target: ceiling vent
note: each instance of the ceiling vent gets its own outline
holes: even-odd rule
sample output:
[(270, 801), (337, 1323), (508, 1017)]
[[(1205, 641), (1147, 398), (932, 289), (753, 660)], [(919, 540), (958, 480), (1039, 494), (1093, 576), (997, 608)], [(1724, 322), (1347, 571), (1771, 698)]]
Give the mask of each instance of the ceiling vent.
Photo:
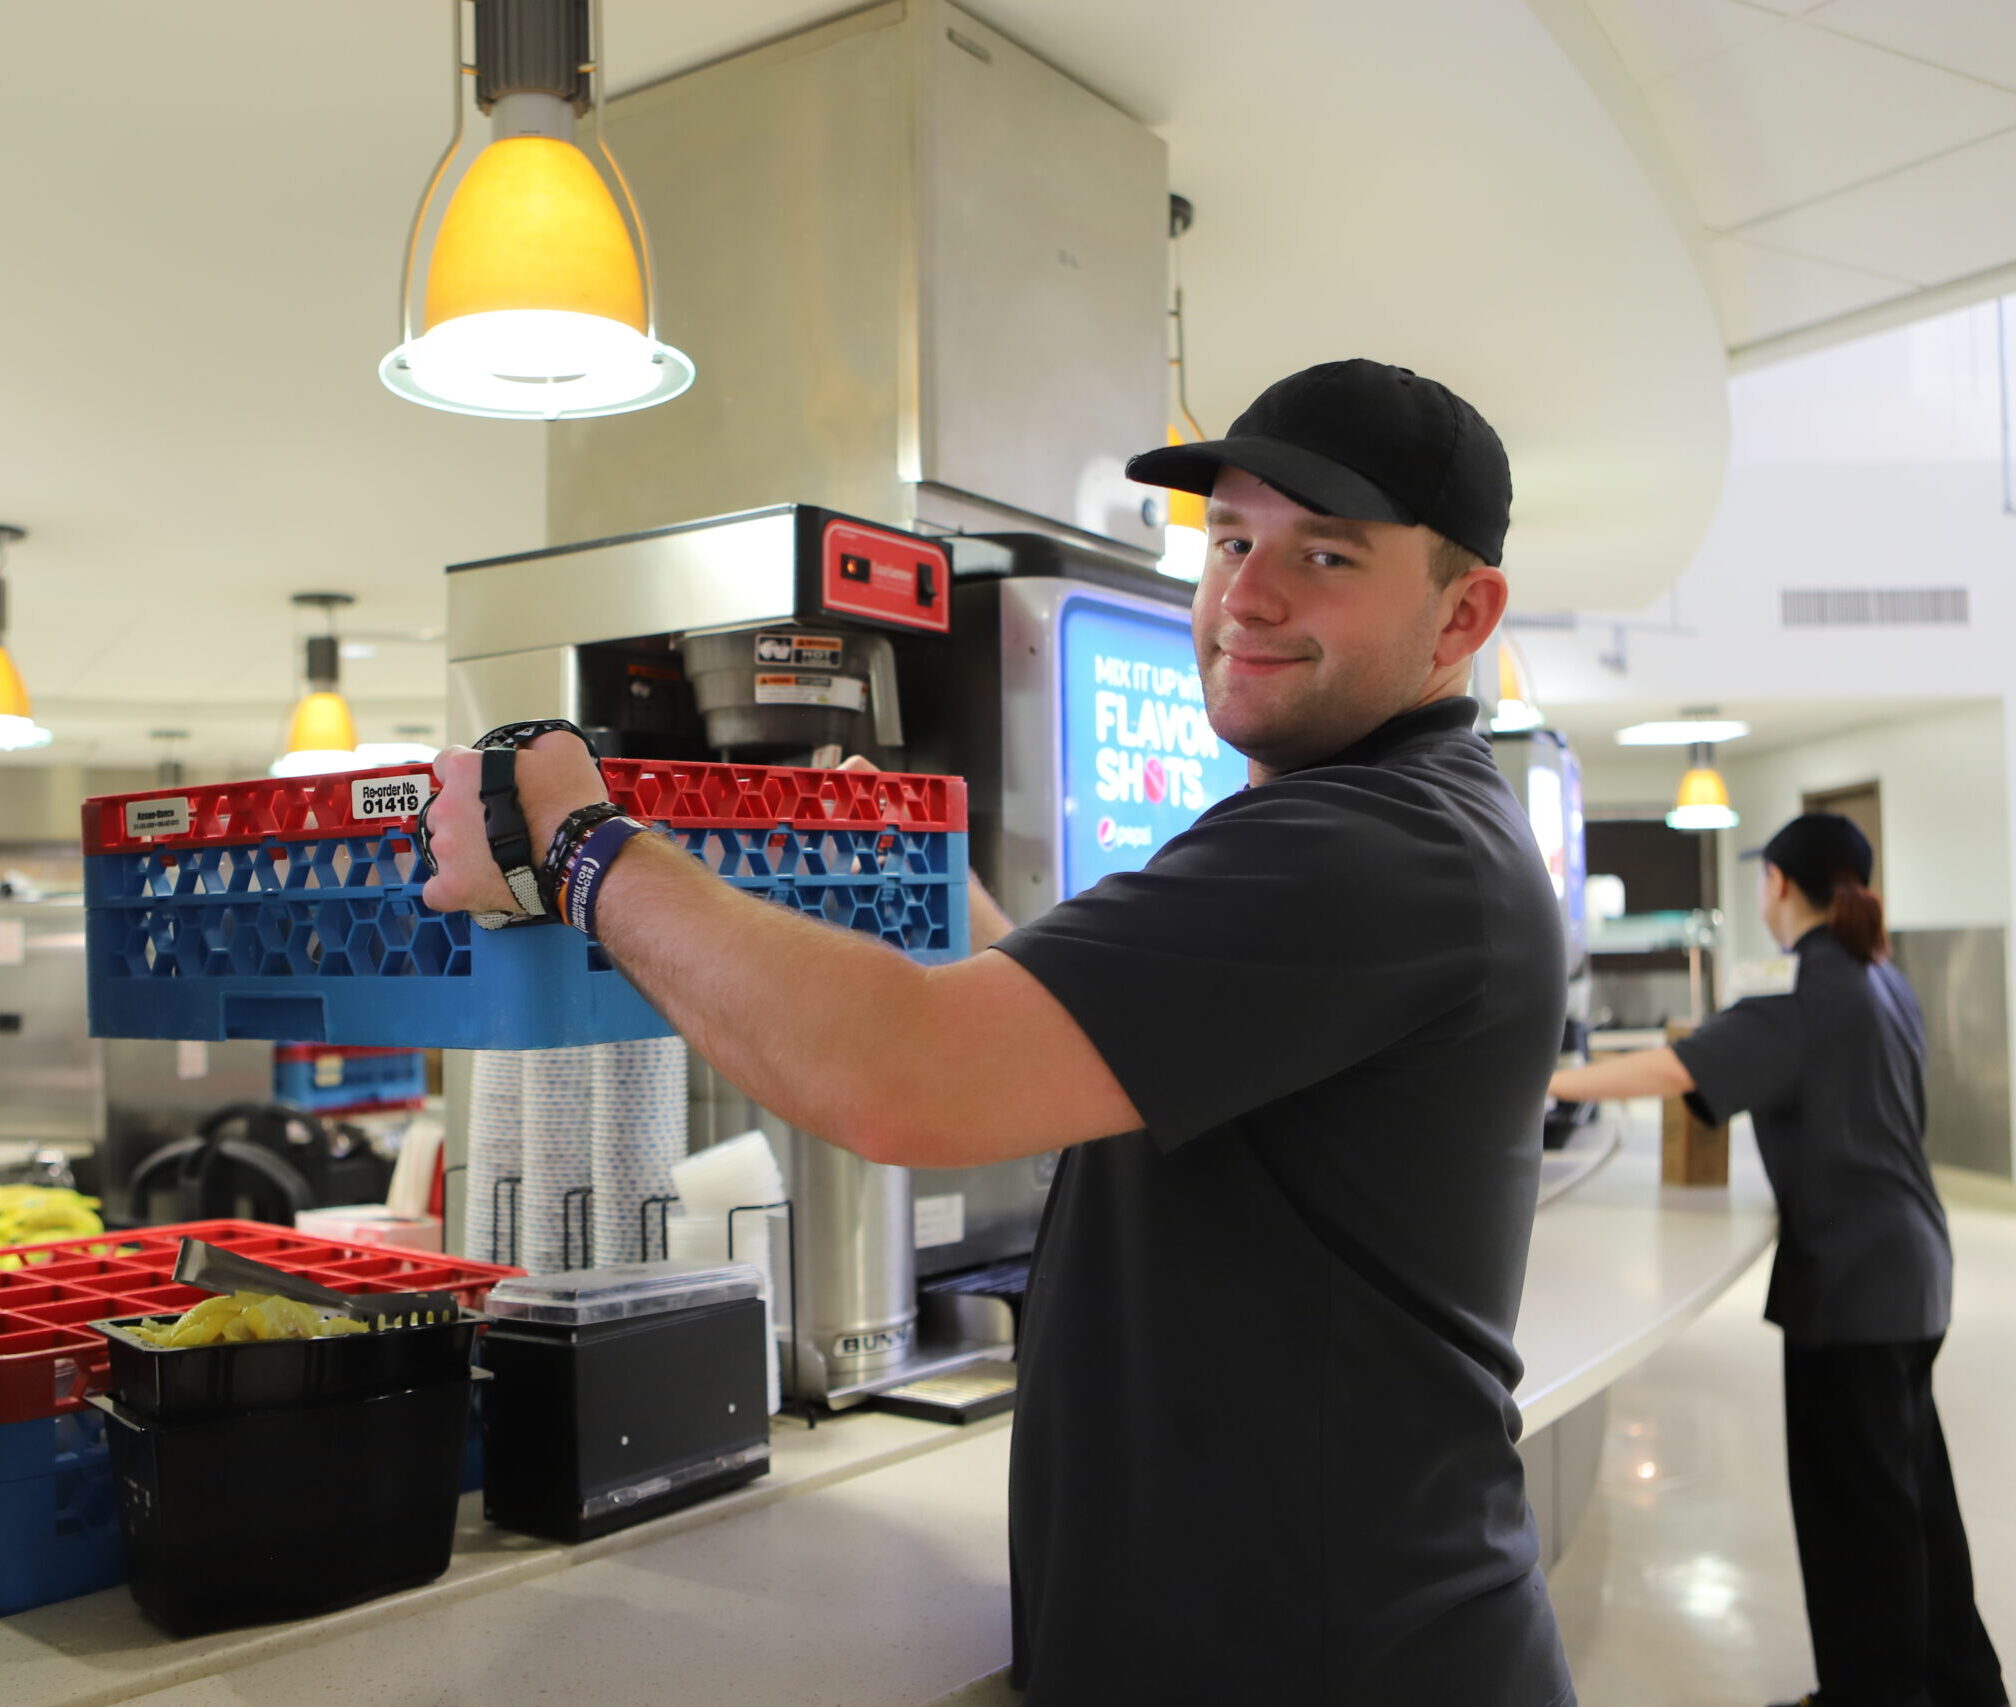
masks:
[(1781, 623), (1786, 628), (1966, 625), (1970, 622), (1968, 589), (1962, 587), (1889, 589), (1865, 588), (1782, 590)]

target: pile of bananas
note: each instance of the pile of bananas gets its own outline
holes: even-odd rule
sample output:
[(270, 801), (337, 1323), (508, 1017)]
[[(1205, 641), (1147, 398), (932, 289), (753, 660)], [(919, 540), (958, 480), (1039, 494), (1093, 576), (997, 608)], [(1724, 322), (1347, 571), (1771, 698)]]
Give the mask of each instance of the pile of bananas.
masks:
[[(0, 1247), (42, 1244), (104, 1232), (103, 1224), (96, 1212), (101, 1200), (68, 1189), (25, 1185), (0, 1185)], [(21, 1259), (0, 1257), (0, 1268), (21, 1267)]]

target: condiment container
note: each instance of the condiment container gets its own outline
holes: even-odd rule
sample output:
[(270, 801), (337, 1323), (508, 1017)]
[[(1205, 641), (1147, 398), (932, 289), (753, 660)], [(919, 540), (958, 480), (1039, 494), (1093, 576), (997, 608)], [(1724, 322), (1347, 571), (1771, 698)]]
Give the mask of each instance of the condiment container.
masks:
[(483, 1338), (482, 1363), (495, 1378), (484, 1397), (485, 1515), (502, 1527), (565, 1541), (585, 1540), (682, 1507), (752, 1480), (769, 1469), (766, 1321), (757, 1269), (746, 1264), (679, 1272), (659, 1263), (500, 1280), (485, 1306), (493, 1324)]

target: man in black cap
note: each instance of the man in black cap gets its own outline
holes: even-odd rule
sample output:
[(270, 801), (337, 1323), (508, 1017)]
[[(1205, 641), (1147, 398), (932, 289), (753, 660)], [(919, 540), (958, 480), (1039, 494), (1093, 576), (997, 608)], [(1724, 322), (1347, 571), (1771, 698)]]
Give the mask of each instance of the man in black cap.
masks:
[[(1544, 1084), (1559, 1051), (1566, 983), (1556, 901), (1525, 818), (1476, 732), (1470, 663), (1503, 614), (1510, 479), (1500, 440), (1467, 402), (1407, 370), (1356, 360), (1314, 367), (1268, 388), (1222, 440), (1147, 452), (1129, 466), (1136, 480), (1210, 494), (1208, 557), (1192, 610), (1198, 662), (1213, 728), (1249, 758), (1250, 787), (1207, 810), (1138, 872), (1112, 876), (1019, 931), (983, 905), (971, 960), (938, 969), (737, 894), (660, 837), (634, 837), (598, 879), (597, 936), (692, 1043), (744, 1091), (794, 1124), (876, 1160), (924, 1167), (969, 1165), (1069, 1146), (1050, 1200), (1025, 1307), (1011, 1499), (1016, 1674), (1034, 1707), (1289, 1702), (1359, 1707), (1561, 1707), (1572, 1700), (1520, 1471), (1513, 1334), (1536, 1192)], [(437, 906), (509, 906), (483, 843), (473, 755), (450, 751), (434, 816)], [(578, 742), (549, 734), (518, 758), (518, 792), (537, 838), (602, 792)]]
[(1882, 903), (1872, 891), (1873, 849), (1846, 816), (1811, 812), (1787, 823), (1761, 848), (1760, 913), (1775, 942), (1798, 957), (1793, 992), (1739, 1001), (1670, 1048), (1638, 1052), (1554, 1076), (1553, 1093), (1571, 1101), (1652, 1095), (1685, 1097), (1710, 1125), (1747, 1111), (1780, 1209), (1779, 1241), (1764, 1314), (1784, 1333), (1785, 1429), (1791, 1500), (1819, 1688), (1793, 1707), (2000, 1707), (2006, 1700), (1998, 1657), (1975, 1606), (1970, 1555), (1931, 1385), (1932, 1367), (1949, 1323), (1953, 1256), (1925, 1148), (1925, 1030), (1915, 994), (1889, 958)]

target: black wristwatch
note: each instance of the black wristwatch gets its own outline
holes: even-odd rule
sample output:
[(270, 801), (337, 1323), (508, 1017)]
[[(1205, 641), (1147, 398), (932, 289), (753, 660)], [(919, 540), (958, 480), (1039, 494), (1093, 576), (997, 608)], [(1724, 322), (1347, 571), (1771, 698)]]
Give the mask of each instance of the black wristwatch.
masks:
[[(557, 902), (552, 886), (535, 860), (530, 831), (516, 790), (516, 752), (547, 732), (569, 732), (581, 740), (592, 758), (600, 759), (593, 742), (578, 726), (565, 719), (546, 719), (501, 726), (480, 736), (472, 746), (483, 755), (479, 786), (489, 847), (520, 911), (472, 912), (471, 916), (481, 928), (494, 929), (520, 924), (553, 922), (557, 917)], [(432, 855), (427, 820), (435, 796), (430, 796), (418, 815), (414, 840), (430, 873), (438, 869)]]

